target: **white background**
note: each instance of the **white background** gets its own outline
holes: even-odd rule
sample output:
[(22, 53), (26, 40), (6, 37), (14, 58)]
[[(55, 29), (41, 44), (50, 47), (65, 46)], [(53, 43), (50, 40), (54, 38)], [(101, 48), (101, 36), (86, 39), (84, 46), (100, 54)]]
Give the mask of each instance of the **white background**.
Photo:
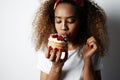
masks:
[(31, 38), (32, 36), (32, 21), (34, 17), (34, 15), (39, 5), (39, 1), (37, 0), (0, 0), (0, 80), (39, 80), (39, 73), (36, 67), (36, 60), (34, 48)]
[[(38, 0), (0, 0), (0, 80), (39, 80), (39, 71), (36, 66), (37, 62), (36, 55), (34, 50), (34, 46), (31, 40), (32, 34), (32, 21), (34, 17), (35, 13), (38, 8), (40, 4), (40, 1)], [(120, 80), (120, 75), (119, 77), (120, 71), (120, 64), (119, 60), (120, 54), (120, 30), (120, 1), (118, 0), (96, 0), (97, 3), (101, 5), (106, 12), (108, 17), (108, 22), (107, 20), (108, 27), (108, 31), (111, 43), (110, 44), (109, 52), (108, 53), (106, 57), (104, 58), (103, 63), (104, 66), (102, 70), (102, 76), (103, 80)]]

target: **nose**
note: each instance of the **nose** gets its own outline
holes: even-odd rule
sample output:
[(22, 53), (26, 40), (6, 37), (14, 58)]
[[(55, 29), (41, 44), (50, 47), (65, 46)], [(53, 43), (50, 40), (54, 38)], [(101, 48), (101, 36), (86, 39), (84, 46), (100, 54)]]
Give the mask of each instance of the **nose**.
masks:
[(61, 29), (66, 31), (67, 29), (68, 31), (68, 26), (66, 22), (64, 21), (62, 24)]

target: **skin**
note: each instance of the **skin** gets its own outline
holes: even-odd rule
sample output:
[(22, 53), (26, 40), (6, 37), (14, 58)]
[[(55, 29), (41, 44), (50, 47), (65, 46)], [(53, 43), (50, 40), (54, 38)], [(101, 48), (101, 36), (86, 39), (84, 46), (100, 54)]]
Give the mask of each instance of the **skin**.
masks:
[[(77, 38), (76, 34), (78, 34), (78, 29), (80, 28), (79, 25), (79, 18), (78, 20), (76, 11), (72, 5), (65, 3), (61, 4), (60, 4), (56, 7), (55, 14), (55, 26), (56, 30), (58, 33), (59, 34), (67, 34), (69, 38), (68, 49), (69, 50), (73, 50), (77, 47), (79, 46), (72, 43), (74, 42), (71, 42)], [(97, 42), (93, 36), (91, 36), (91, 37), (87, 39), (86, 43), (83, 48), (83, 55), (84, 63), (83, 76), (83, 80), (101, 80), (101, 78), (100, 71), (94, 71), (93, 69), (91, 57), (94, 55), (97, 50)], [(52, 65), (51, 70), (49, 74), (47, 74), (41, 71), (41, 75), (40, 80), (59, 80), (62, 70), (62, 68), (64, 65), (64, 64), (68, 57), (68, 54), (66, 50), (65, 53), (66, 54), (64, 58), (62, 59), (60, 59), (62, 50), (57, 50), (57, 51), (53, 49), (54, 50), (48, 49), (48, 53), (46, 53), (46, 58), (50, 59), (52, 61)], [(57, 57), (56, 55), (57, 52)]]

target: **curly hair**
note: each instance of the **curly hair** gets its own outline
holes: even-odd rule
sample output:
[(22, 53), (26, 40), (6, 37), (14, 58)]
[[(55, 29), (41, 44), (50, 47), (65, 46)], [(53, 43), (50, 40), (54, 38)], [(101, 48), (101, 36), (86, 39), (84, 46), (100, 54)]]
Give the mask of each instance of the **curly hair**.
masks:
[[(83, 12), (82, 17), (83, 21), (82, 19), (82, 26), (84, 26), (80, 28), (84, 28), (79, 32), (82, 32), (80, 36), (83, 36), (81, 37), (80, 38), (81, 42), (84, 43), (85, 43), (88, 37), (93, 36), (94, 36), (98, 43), (98, 45), (99, 55), (101, 56), (105, 55), (105, 54), (108, 49), (108, 41), (107, 28), (105, 22), (106, 24), (106, 15), (103, 9), (94, 2), (92, 0), (92, 2), (88, 0), (85, 0), (85, 6), (87, 7), (81, 8), (80, 6), (80, 10), (76, 10), (79, 12)], [(38, 49), (43, 49), (43, 50), (47, 47), (48, 39), (49, 35), (52, 33), (56, 33), (56, 31), (54, 21), (54, 8), (55, 0), (48, 0), (46, 1), (42, 5), (38, 10), (36, 14), (35, 18), (33, 22), (34, 33), (33, 36), (35, 43), (36, 48), (35, 46), (36, 51), (40, 50)], [(65, 2), (70, 1), (68, 0)], [(81, 13), (80, 14), (81, 16)]]

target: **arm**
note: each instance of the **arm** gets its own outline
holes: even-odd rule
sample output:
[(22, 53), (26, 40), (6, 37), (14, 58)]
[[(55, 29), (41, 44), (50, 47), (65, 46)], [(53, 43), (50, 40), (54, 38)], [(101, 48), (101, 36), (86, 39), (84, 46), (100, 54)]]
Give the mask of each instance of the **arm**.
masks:
[(100, 71), (94, 71), (92, 61), (92, 57), (96, 52), (98, 48), (97, 47), (97, 43), (94, 37), (90, 37), (90, 39), (89, 37), (84, 47), (83, 48), (83, 55), (84, 63), (83, 76), (83, 80), (101, 80), (101, 76)]
[(101, 74), (100, 70), (98, 71), (94, 71), (93, 66), (91, 64), (93, 63), (89, 62), (87, 63), (85, 63), (84, 68), (83, 75), (83, 79), (86, 80), (101, 80)]
[(48, 76), (49, 75), (41, 71), (40, 74), (40, 80), (46, 80)]
[(59, 80), (60, 78), (62, 69), (61, 69), (58, 67), (52, 65), (51, 70), (46, 80)]
[(40, 74), (40, 80), (58, 80), (60, 76), (60, 73), (58, 72), (54, 72), (50, 71), (50, 74), (47, 74), (41, 71)]
[[(52, 50), (51, 52), (50, 48), (47, 54), (46, 53), (46, 58), (50, 59), (52, 62), (51, 70), (50, 70), (49, 74), (47, 74), (43, 72), (41, 72), (40, 79), (41, 80), (60, 80), (61, 72), (62, 72), (62, 68), (64, 64), (64, 63), (67, 59), (68, 55), (67, 51), (64, 53), (66, 53), (64, 59), (60, 59), (62, 52), (61, 50), (55, 51), (57, 50)], [(56, 54), (57, 52), (57, 56)]]

